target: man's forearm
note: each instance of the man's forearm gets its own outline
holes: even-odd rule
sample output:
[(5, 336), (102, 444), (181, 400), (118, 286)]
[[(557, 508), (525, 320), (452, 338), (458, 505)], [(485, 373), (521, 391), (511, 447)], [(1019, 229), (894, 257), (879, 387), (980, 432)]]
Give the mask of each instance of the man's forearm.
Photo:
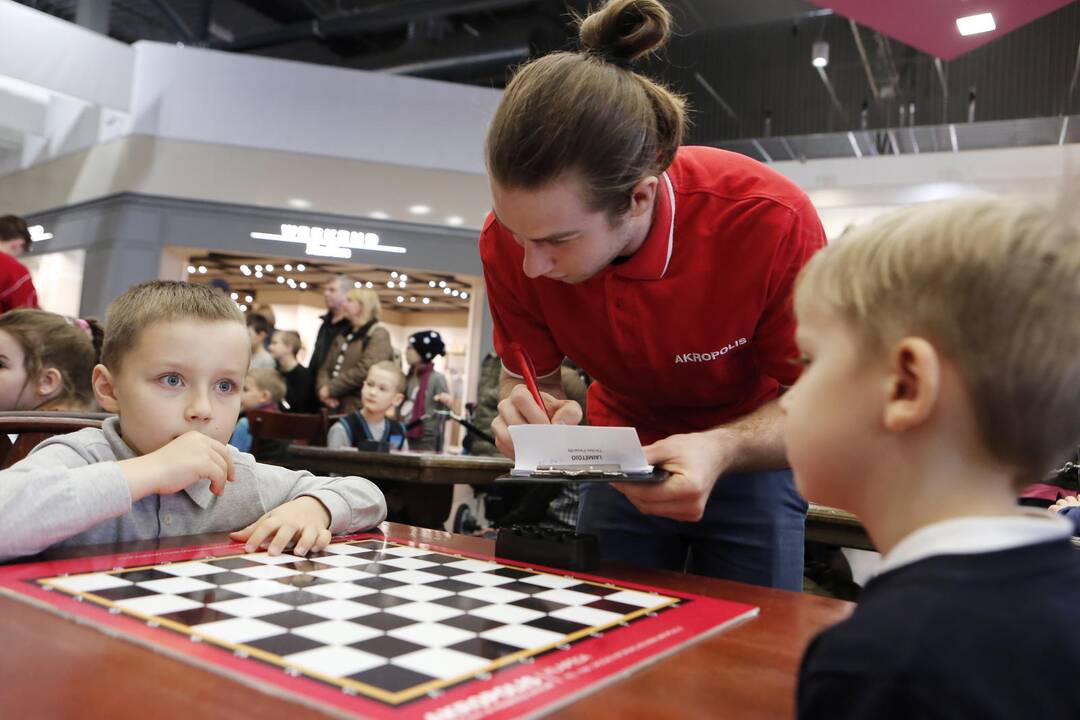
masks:
[[(543, 393), (547, 393), (558, 399), (566, 399), (566, 395), (561, 383), (561, 369), (542, 378), (537, 378), (538, 389)], [(516, 385), (522, 385), (526, 382), (521, 378), (517, 378), (504, 371), (500, 370), (499, 401), (506, 399)]]
[(788, 466), (782, 433), (783, 417), (778, 400), (774, 400), (739, 419), (706, 432), (724, 453), (724, 474), (751, 472), (784, 468)]

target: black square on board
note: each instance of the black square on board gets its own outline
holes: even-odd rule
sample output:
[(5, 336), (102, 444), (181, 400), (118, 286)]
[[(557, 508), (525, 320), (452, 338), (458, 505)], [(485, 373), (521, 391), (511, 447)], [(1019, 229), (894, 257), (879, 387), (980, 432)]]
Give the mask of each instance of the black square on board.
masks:
[[(416, 621), (388, 613), (381, 612), (351, 619), (350, 622), (361, 624), (378, 630), (387, 631), (411, 625), (416, 624)], [(444, 623), (449, 624), (449, 621), (443, 621)]]
[(373, 577), (371, 578), (364, 578), (354, 582), (356, 584), (365, 587), (378, 590), (383, 590), (403, 586), (405, 583), (387, 578), (379, 577)]
[(602, 597), (616, 593), (621, 592), (621, 589), (588, 583), (583, 583), (569, 588), (577, 592), (595, 595)]
[(156, 569), (141, 570), (117, 574), (120, 578), (135, 583), (145, 582), (155, 580), (175, 578), (176, 576), (161, 571)]
[(591, 627), (591, 626), (563, 619), (546, 616), (525, 623), (525, 625), (541, 629), (566, 635)]
[(224, 620), (234, 619), (235, 616), (207, 607), (198, 608), (161, 615), (162, 619), (173, 621), (189, 627), (202, 624)]
[(424, 646), (386, 635), (377, 637), (351, 644), (350, 647), (382, 657), (391, 658), (424, 649)]
[(531, 595), (547, 591), (552, 589), (531, 583), (515, 582), (517, 581), (497, 586), (501, 589), (509, 590)]
[(384, 608), (397, 606), (410, 603), (415, 601), (381, 593), (376, 594), (352, 598), (353, 601), (365, 604), (373, 607)]
[(216, 585), (221, 586), (241, 582), (251, 581), (253, 578), (238, 573), (227, 571), (223, 572), (199, 576), (196, 579)]
[(587, 604), (585, 607), (617, 613), (621, 615), (625, 615), (644, 609), (637, 606), (627, 604), (605, 599), (601, 599)]
[(111, 588), (94, 591), (92, 594), (105, 599), (115, 601), (162, 594), (137, 586), (120, 586), (122, 587)]
[(516, 568), (508, 567), (504, 567), (497, 570), (492, 571), (491, 574), (497, 575), (510, 578), (517, 580), (527, 577), (535, 576), (536, 573), (526, 571)]
[(446, 564), (461, 561), (463, 558), (456, 556), (440, 553), (433, 552), (428, 554), (415, 557), (417, 559), (438, 564)]
[(310, 560), (301, 560), (293, 562), (279, 565), (279, 567), (295, 570), (302, 573), (308, 573), (331, 568), (333, 566)]
[(504, 623), (472, 615), (463, 615), (440, 621), (439, 623), (472, 632), (478, 633), (504, 626)]
[(289, 629), (325, 622), (326, 618), (321, 617), (307, 613), (295, 609), (267, 615), (259, 616), (258, 620)]
[(508, 604), (528, 609), (540, 611), (546, 613), (550, 613), (567, 607), (566, 605), (533, 597), (528, 597), (523, 599), (514, 601)]
[(437, 678), (389, 664), (349, 676), (349, 679), (379, 688), (389, 692), (399, 692), (431, 681)]
[(310, 587), (316, 585), (327, 583), (332, 581), (306, 574), (299, 574), (273, 579), (277, 582), (299, 589)]
[(447, 648), (490, 660), (494, 660), (519, 651), (521, 648), (478, 637), (469, 639), (453, 645)]
[(439, 575), (450, 578), (459, 575), (467, 574), (469, 571), (458, 568), (450, 567), (446, 565), (434, 565), (430, 567), (423, 568), (423, 572)]
[(434, 603), (458, 609), (463, 611), (467, 611), (491, 605), (491, 603), (459, 595), (433, 600)]
[(281, 656), (292, 654), (325, 646), (324, 644), (311, 639), (289, 633), (282, 634), (243, 643), (248, 646)]
[(294, 606), (301, 606), (318, 602), (327, 601), (327, 597), (299, 590), (295, 591), (268, 596), (268, 599)]
[(207, 605), (212, 603), (235, 599), (247, 596), (218, 587), (178, 594), (179, 596), (199, 602)]
[(263, 564), (241, 557), (232, 557), (206, 561), (207, 564), (231, 570), (259, 566)]
[(477, 585), (469, 584), (449, 578), (431, 583), (426, 583), (427, 586), (447, 591), (458, 593), (470, 590), (476, 589)]

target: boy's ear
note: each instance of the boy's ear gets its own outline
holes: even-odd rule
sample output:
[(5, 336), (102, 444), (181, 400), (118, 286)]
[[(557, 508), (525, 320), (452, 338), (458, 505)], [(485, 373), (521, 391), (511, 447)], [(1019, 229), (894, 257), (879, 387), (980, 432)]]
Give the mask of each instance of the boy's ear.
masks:
[(114, 379), (110, 370), (102, 364), (97, 364), (94, 369), (92, 376), (92, 384), (95, 396), (99, 405), (105, 412), (112, 413), (118, 413), (118, 402), (115, 395)]
[(883, 419), (885, 428), (892, 432), (903, 432), (918, 426), (925, 422), (935, 410), (941, 390), (941, 358), (932, 344), (921, 338), (907, 337), (898, 342), (889, 354), (889, 370), (886, 389), (886, 400)]
[(264, 404), (269, 403), (272, 399), (272, 393), (268, 390), (260, 390), (259, 395), (259, 400), (260, 404)]
[(394, 407), (398, 407), (404, 402), (405, 396), (403, 393), (399, 392), (395, 394), (392, 405)]
[(36, 385), (36, 391), (38, 395), (44, 399), (50, 399), (63, 390), (63, 375), (57, 368), (49, 367), (42, 370), (39, 374)]

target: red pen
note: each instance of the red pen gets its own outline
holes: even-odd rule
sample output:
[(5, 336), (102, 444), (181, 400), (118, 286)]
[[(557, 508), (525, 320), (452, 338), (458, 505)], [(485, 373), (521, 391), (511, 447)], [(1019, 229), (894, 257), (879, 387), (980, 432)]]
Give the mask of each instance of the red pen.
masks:
[(516, 358), (526, 384), (539, 408), (543, 410), (545, 416), (549, 416), (546, 407), (541, 396), (536, 382), (535, 369), (530, 359), (520, 344), (512, 341), (508, 344), (508, 348), (512, 356)]

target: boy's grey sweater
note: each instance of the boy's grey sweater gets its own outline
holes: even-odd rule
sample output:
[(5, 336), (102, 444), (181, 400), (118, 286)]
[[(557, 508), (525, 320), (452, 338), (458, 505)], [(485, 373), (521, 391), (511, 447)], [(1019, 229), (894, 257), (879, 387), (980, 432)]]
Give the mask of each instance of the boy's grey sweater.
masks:
[(106, 418), (102, 429), (90, 428), (48, 439), (37, 446), (26, 458), (0, 473), (0, 560), (35, 554), (53, 545), (86, 545), (242, 529), (281, 504), (305, 495), (318, 499), (331, 514), (330, 532), (337, 534), (368, 529), (386, 518), (385, 498), (372, 482), (358, 477), (322, 478), (309, 473), (256, 463), (252, 456), (229, 446), (236, 473), (235, 480), (227, 484), (223, 496), (212, 495), (208, 479), (169, 496), (152, 494), (134, 503), (117, 461), (136, 457), (120, 436), (118, 418)]

